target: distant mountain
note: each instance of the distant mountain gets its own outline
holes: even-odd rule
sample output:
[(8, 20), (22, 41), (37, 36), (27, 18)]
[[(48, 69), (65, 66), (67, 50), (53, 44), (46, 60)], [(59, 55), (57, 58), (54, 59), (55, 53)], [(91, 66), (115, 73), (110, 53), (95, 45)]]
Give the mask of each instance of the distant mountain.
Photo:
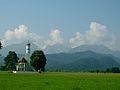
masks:
[[(96, 46), (98, 45), (92, 46), (85, 45), (75, 48), (74, 48), (70, 50), (70, 48), (62, 45), (53, 45), (55, 46), (50, 46), (45, 49), (44, 51), (46, 55), (47, 61), (47, 63), (46, 68), (50, 71), (62, 70), (63, 71), (81, 71), (94, 70), (98, 69), (102, 70), (111, 67), (115, 67), (113, 66), (119, 67), (120, 65), (120, 59), (118, 57), (114, 57), (116, 56), (114, 55), (119, 56), (119, 52), (114, 53), (114, 52), (107, 48), (102, 46)], [(2, 55), (0, 58), (0, 64), (3, 64), (3, 60), (6, 55), (7, 55), (9, 51), (15, 51), (19, 57), (20, 57), (25, 54), (25, 49), (26, 43), (21, 43), (23, 44), (15, 44), (4, 47), (0, 50), (0, 54)], [(39, 49), (35, 44), (31, 44), (31, 53), (35, 50)]]
[(91, 51), (98, 53), (111, 54), (112, 52), (112, 50), (111, 50), (106, 47), (102, 45), (81, 45), (81, 46), (74, 48), (73, 48), (68, 52), (73, 52), (71, 53), (76, 52), (81, 52), (90, 50)]
[(84, 71), (95, 70), (100, 69), (98, 70), (103, 70), (107, 68), (116, 67), (120, 67), (120, 64), (114, 59), (118, 59), (116, 58), (115, 57), (111, 55), (103, 54), (96, 53), (92, 51), (86, 51), (84, 52), (68, 53), (51, 54), (46, 55), (47, 59), (47, 64), (46, 68), (50, 71)]
[(52, 54), (57, 53), (68, 52), (66, 51), (70, 50), (70, 48), (66, 46), (59, 44), (55, 44), (57, 45), (49, 46), (45, 49), (44, 50), (45, 53)]
[[(113, 51), (111, 54), (119, 58), (120, 58), (120, 51)], [(119, 62), (120, 64), (120, 61), (118, 61)]]
[[(97, 53), (110, 54), (114, 55), (115, 56), (120, 58), (120, 51), (113, 51), (104, 46), (100, 45), (82, 45), (78, 47), (74, 48), (70, 48), (70, 47), (64, 45), (56, 44), (57, 45), (49, 46), (42, 51), (45, 51), (43, 52), (47, 54), (62, 53), (66, 53), (64, 52), (69, 53), (81, 52), (88, 51), (92, 51)], [(0, 50), (0, 54), (3, 54), (1, 55), (6, 56), (7, 55), (9, 51), (14, 51), (18, 54), (25, 54), (25, 49), (26, 43), (24, 42), (25, 43), (15, 44), (9, 45), (5, 47), (4, 47)], [(31, 54), (34, 50), (38, 49), (39, 50), (38, 46), (36, 46), (36, 45), (32, 43), (31, 46)]]
[[(113, 66), (120, 67), (120, 52), (118, 51), (113, 51), (101, 45), (84, 45), (74, 48), (70, 49), (69, 47), (61, 45), (52, 45), (54, 46), (49, 46), (45, 49), (43, 51), (45, 52), (47, 60), (47, 63), (46, 68), (50, 71), (61, 71), (59, 70), (66, 71), (84, 71), (100, 69), (101, 70), (108, 68), (115, 67)], [(4, 64), (3, 63), (3, 60), (6, 55), (7, 55), (9, 51), (15, 51), (19, 57), (20, 57), (25, 54), (25, 49), (26, 43), (20, 43), (22, 44), (17, 44), (9, 45), (5, 47), (4, 47), (0, 50), (0, 54), (2, 55), (0, 58), (0, 65)], [(35, 50), (39, 50), (39, 49), (35, 44), (31, 44), (31, 53)]]
[(117, 58), (117, 62), (119, 62), (120, 63), (120, 55), (120, 51), (114, 51), (102, 45), (81, 45), (81, 46), (74, 48), (70, 49), (69, 53), (70, 52), (71, 53), (80, 52), (89, 51), (89, 50), (97, 53), (106, 54), (110, 54), (118, 58), (119, 58), (118, 60)]
[[(25, 54), (25, 51), (26, 43), (21, 43), (19, 44), (15, 44), (9, 45), (5, 47), (4, 47), (0, 50), (0, 54), (3, 54), (1, 55), (6, 56), (7, 55), (9, 51), (14, 51), (18, 54)], [(43, 51), (48, 54), (59, 53), (63, 52), (67, 52), (70, 48), (66, 46), (62, 45), (56, 44), (57, 45), (49, 46), (45, 49)], [(31, 46), (31, 53), (35, 50), (40, 50), (37, 45), (36, 45), (32, 43)]]

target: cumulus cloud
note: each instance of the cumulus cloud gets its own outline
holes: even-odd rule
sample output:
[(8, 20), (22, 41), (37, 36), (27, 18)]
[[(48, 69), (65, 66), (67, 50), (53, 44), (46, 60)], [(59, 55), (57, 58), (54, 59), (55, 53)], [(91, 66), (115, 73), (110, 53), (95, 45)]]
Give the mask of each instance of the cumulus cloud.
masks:
[(19, 27), (15, 29), (14, 34), (17, 39), (25, 38), (28, 34), (29, 34), (27, 30), (28, 28), (24, 25), (20, 25)]
[[(19, 26), (13, 30), (10, 30), (6, 31), (2, 40), (2, 42), (4, 46), (15, 43), (19, 43), (30, 40), (32, 43), (36, 44), (39, 48), (44, 49), (48, 47), (48, 46), (52, 46), (58, 44), (65, 44), (63, 38), (62, 39), (60, 30), (56, 29), (51, 31), (48, 37), (45, 37), (41, 35), (39, 35), (36, 33), (30, 32), (28, 31), (28, 27), (24, 25), (21, 25)], [(76, 32), (74, 36), (73, 37), (69, 39), (69, 43), (72, 48), (79, 47), (77, 46), (84, 45), (93, 45), (91, 44), (103, 45), (112, 49), (114, 49), (116, 44), (116, 37), (111, 33), (107, 30), (106, 26), (95, 22), (91, 22), (89, 30), (84, 33)]]
[(31, 41), (39, 47), (39, 48), (44, 49), (48, 46), (50, 45), (51, 46), (57, 44), (62, 44), (63, 42), (63, 40), (60, 35), (60, 31), (58, 30), (54, 30), (51, 32), (49, 37), (47, 38), (44, 37), (35, 33), (31, 32), (28, 31), (28, 27), (24, 25), (20, 25), (20, 27), (19, 25), (17, 29), (16, 27), (16, 29), (12, 31), (13, 30), (9, 30), (5, 32), (4, 37), (2, 40), (2, 41), (4, 45), (4, 46), (12, 43), (20, 43), (24, 41), (30, 40)]
[(62, 43), (63, 41), (60, 35), (60, 31), (56, 29), (57, 30), (52, 31), (50, 35), (51, 35), (51, 40), (55, 43)]
[(17, 43), (23, 41), (25, 39), (27, 39), (27, 37), (29, 34), (27, 30), (27, 27), (24, 25), (20, 25), (20, 27), (19, 25), (17, 29), (16, 27), (14, 31), (10, 30), (6, 31), (2, 40), (4, 46), (8, 45), (12, 43)]
[(76, 32), (75, 36), (70, 39), (69, 42), (70, 43), (72, 48), (78, 47), (78, 46), (87, 44), (90, 45), (95, 44), (99, 45), (103, 45), (112, 49), (113, 47), (114, 49), (115, 44), (115, 40), (116, 40), (115, 36), (113, 34), (109, 33), (106, 27), (106, 26), (103, 25), (95, 22), (91, 22), (90, 27), (90, 29), (83, 34), (79, 33), (81, 32)]
[(51, 45), (58, 44), (62, 44), (63, 42), (63, 40), (60, 35), (60, 31), (57, 29), (53, 31), (50, 33), (50, 41)]
[(13, 32), (9, 30), (5, 33), (5, 36), (4, 36), (6, 40), (11, 40), (14, 36), (14, 32)]
[(5, 31), (4, 39), (6, 40), (10, 40), (14, 38), (20, 39), (24, 38), (28, 35), (27, 28), (25, 25), (21, 25), (13, 31), (9, 30), (6, 32)]
[(56, 30), (51, 31), (49, 38), (50, 39), (45, 39), (44, 37), (43, 42), (44, 42), (43, 49), (44, 49), (49, 46), (52, 46), (58, 44), (63, 44), (63, 39), (60, 34), (60, 30), (56, 29)]

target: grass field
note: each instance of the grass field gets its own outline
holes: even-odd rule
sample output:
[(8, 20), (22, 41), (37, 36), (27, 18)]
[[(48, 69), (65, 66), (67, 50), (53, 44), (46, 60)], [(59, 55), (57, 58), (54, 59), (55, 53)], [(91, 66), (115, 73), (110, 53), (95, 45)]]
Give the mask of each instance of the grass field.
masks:
[(51, 73), (53, 72), (39, 74), (37, 73), (18, 73), (14, 74), (5, 72), (0, 72), (0, 90), (120, 90), (120, 74), (107, 74), (98, 73), (100, 74), (94, 73), (63, 73), (65, 72), (57, 73)]

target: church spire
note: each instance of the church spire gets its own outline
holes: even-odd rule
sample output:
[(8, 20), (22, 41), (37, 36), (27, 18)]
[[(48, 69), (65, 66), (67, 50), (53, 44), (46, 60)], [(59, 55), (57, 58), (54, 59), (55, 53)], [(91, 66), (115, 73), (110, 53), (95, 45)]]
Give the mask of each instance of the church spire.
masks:
[(26, 54), (30, 54), (30, 45), (31, 45), (28, 39), (28, 43), (26, 45)]

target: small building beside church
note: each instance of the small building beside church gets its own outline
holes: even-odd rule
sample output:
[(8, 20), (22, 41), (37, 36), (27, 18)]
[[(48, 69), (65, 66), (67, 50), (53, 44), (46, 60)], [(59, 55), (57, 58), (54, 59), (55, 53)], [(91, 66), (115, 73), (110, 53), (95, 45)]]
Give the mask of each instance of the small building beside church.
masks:
[(19, 71), (26, 71), (27, 69), (27, 62), (25, 58), (23, 57), (21, 57), (19, 61), (18, 59), (18, 64), (16, 66), (16, 70)]

